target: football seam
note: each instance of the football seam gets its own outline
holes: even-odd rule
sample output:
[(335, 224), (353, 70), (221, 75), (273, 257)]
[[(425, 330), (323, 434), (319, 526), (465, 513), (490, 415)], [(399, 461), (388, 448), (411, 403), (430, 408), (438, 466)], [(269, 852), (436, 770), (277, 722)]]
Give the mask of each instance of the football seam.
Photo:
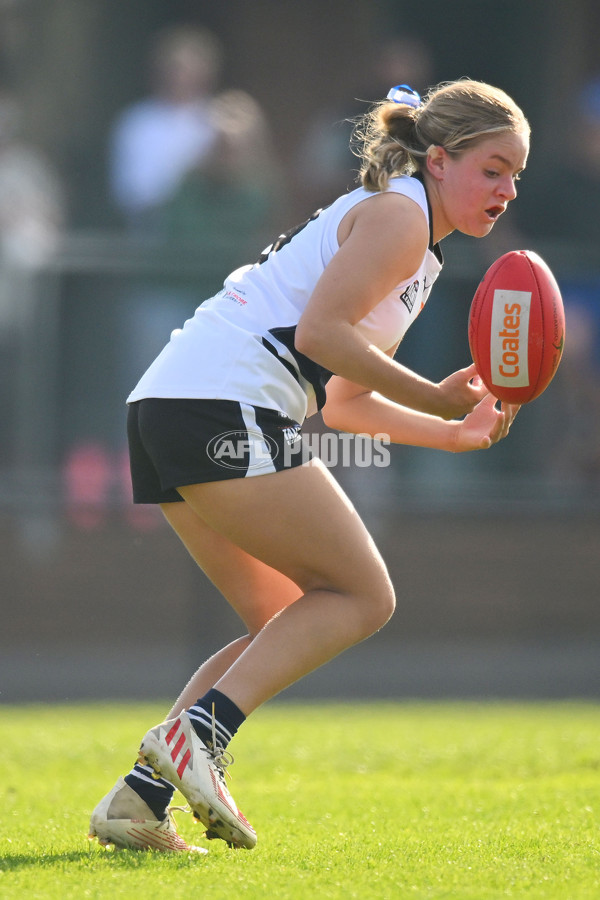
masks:
[[(543, 342), (540, 363), (544, 358), (544, 354), (546, 345), (545, 336), (545, 317), (544, 304), (541, 300), (541, 289), (539, 280), (538, 280), (536, 271), (529, 256), (525, 253), (525, 257), (536, 285), (538, 297), (540, 300), (539, 305), (542, 329)], [(538, 368), (538, 373), (532, 397), (530, 397), (528, 402), (536, 397), (536, 392), (539, 385), (542, 371), (542, 367), (541, 364)], [(529, 347), (528, 349), (528, 356), (529, 354)]]
[[(474, 332), (478, 334), (480, 327), (480, 321), (484, 305), (485, 298), (490, 287), (487, 287), (481, 298), (481, 299), (476, 308), (477, 318), (475, 324)], [(479, 349), (475, 341), (474, 343), (474, 347), (470, 346), (472, 357), (477, 369), (479, 369), (480, 358)], [(501, 263), (496, 270), (494, 274), (495, 278), (502, 268), (510, 262), (508, 257), (504, 259), (501, 259)], [(486, 272), (480, 281), (476, 292), (483, 283), (488, 273)], [(478, 359), (474, 359), (476, 355)]]

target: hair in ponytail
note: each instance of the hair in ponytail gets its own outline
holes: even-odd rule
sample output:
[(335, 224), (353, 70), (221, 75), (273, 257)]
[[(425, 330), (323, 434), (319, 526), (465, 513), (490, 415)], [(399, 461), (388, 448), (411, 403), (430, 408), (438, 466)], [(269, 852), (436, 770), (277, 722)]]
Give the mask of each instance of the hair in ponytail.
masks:
[(468, 79), (461, 79), (432, 88), (419, 106), (387, 99), (375, 105), (355, 123), (351, 145), (354, 153), (361, 159), (360, 178), (362, 184), (367, 190), (375, 192), (386, 190), (390, 177), (421, 170), (430, 146), (442, 146), (449, 154), (457, 154), (492, 134), (505, 131), (529, 134), (529, 125), (522, 111), (505, 92), (488, 84)]

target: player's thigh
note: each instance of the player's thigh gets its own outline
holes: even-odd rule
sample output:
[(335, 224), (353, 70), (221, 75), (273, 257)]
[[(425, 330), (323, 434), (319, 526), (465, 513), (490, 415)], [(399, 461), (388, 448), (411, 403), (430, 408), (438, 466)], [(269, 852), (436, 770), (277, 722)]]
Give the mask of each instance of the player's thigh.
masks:
[(178, 488), (182, 497), (208, 525), (251, 556), (286, 576), (304, 591), (315, 589), (333, 590), (393, 603), (393, 594), (385, 565), (368, 531), (344, 492), (319, 460), (314, 460), (309, 464), (275, 473), (248, 478), (199, 484)]
[(162, 510), (168, 522), (186, 547), (191, 556), (229, 603), (244, 623), (252, 637), (278, 612), (300, 597), (302, 592), (297, 585), (284, 575), (250, 555), (212, 528), (185, 502), (162, 504)]

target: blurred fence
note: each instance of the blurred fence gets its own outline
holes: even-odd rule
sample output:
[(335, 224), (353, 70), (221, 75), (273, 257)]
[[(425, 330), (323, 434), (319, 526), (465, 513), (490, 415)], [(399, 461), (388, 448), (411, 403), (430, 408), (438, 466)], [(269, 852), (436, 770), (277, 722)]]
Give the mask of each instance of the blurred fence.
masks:
[[(27, 279), (29, 294), (9, 336), (2, 383), (4, 434), (0, 473), (0, 590), (4, 621), (0, 634), (0, 702), (92, 696), (166, 696), (176, 692), (196, 664), (237, 633), (237, 622), (158, 517), (130, 505), (124, 461), (124, 399), (134, 380), (169, 335), (202, 298), (218, 288), (224, 269), (217, 253), (204, 258), (198, 249), (154, 246), (112, 235), (69, 235), (51, 265)], [(498, 696), (598, 696), (600, 692), (600, 567), (598, 561), (600, 510), (597, 472), (552, 466), (551, 457), (565, 436), (564, 393), (558, 376), (546, 395), (521, 414), (508, 441), (486, 454), (454, 455), (394, 447), (386, 469), (339, 467), (336, 471), (381, 546), (399, 593), (399, 611), (384, 632), (294, 688), (290, 696)], [(433, 378), (466, 363), (466, 310), (483, 266), (465, 249), (443, 273), (432, 319), (423, 319), (403, 351), (403, 361)], [(545, 251), (559, 277), (592, 264), (562, 245)], [(68, 470), (75, 450), (100, 447), (103, 457), (83, 456), (90, 469)], [(239, 263), (254, 258), (256, 247), (248, 254), (241, 248)]]

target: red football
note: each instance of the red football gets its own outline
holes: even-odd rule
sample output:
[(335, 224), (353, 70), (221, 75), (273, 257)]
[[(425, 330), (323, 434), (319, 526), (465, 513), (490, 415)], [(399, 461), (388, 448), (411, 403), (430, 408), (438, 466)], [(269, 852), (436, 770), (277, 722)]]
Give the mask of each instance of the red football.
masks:
[(563, 350), (565, 330), (565, 319), (561, 294), (555, 279), (547, 264), (533, 251), (519, 250), (505, 253), (488, 269), (477, 289), (470, 308), (468, 331), (469, 346), (478, 373), (489, 391), (500, 400), (512, 403), (527, 403), (539, 396), (546, 388), (556, 372)]

